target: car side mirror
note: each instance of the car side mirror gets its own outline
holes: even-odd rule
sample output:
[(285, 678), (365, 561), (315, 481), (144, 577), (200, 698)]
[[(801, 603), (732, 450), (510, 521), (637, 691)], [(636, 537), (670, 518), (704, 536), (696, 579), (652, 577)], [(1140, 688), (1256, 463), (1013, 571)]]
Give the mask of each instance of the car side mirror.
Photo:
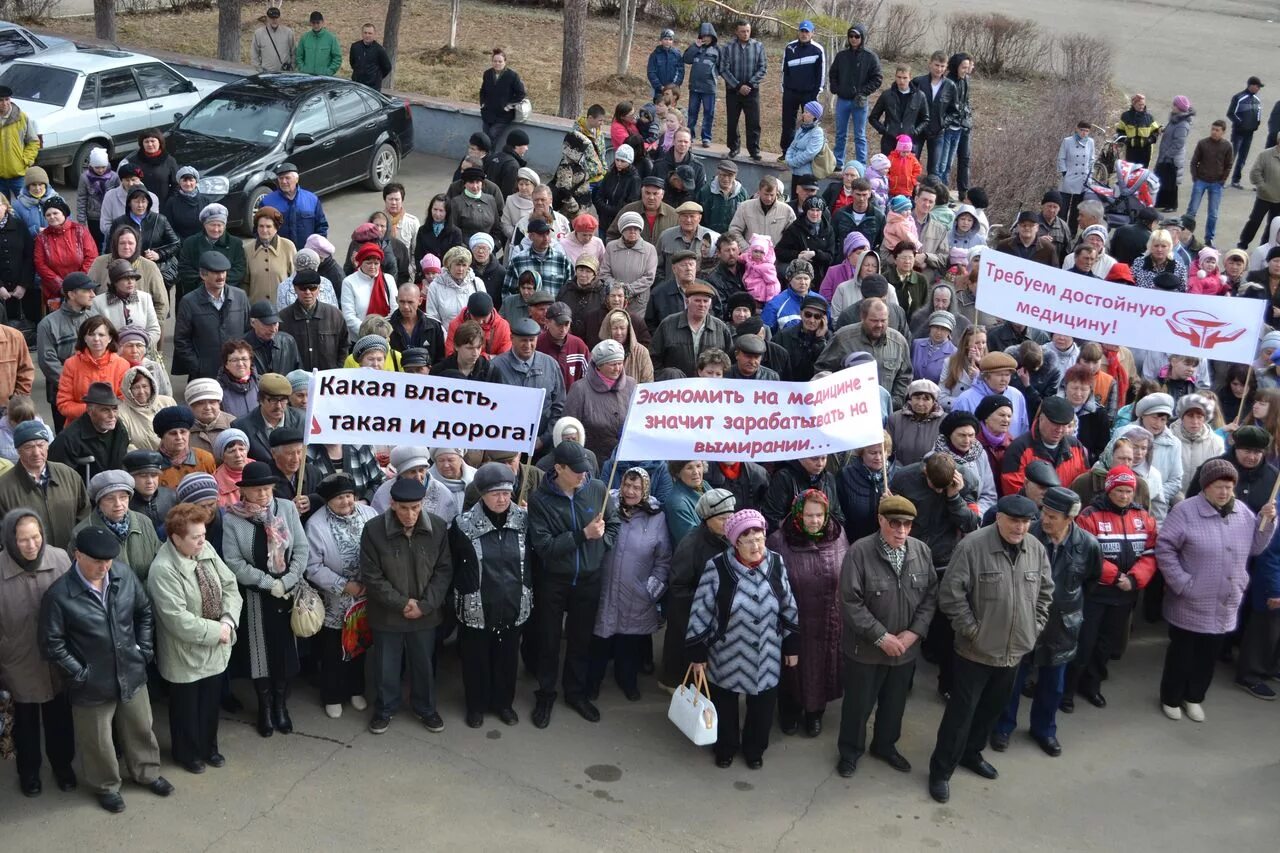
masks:
[(194, 84), (189, 81), (182, 81), (172, 85), (169, 90), (169, 94), (174, 95), (195, 92), (196, 88)]
[(185, 113), (181, 112), (174, 112), (174, 122), (176, 123), (180, 121), (184, 117)]
[(314, 137), (308, 133), (298, 133), (293, 139), (290, 151), (299, 147), (304, 147), (312, 145), (314, 142)]

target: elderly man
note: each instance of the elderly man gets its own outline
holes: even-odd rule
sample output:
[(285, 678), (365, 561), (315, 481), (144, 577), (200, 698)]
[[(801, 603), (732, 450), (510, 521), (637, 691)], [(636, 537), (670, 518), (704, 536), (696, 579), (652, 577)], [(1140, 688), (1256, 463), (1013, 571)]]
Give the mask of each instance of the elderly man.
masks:
[(88, 508), (84, 479), (72, 467), (49, 459), (50, 435), (47, 426), (37, 420), (21, 422), (14, 430), (14, 443), (19, 463), (0, 476), (0, 513), (21, 507), (32, 509), (39, 515), (46, 540), (55, 547), (68, 548), (72, 540), (72, 529)]
[(232, 264), (218, 251), (205, 251), (199, 259), (200, 288), (186, 295), (179, 304), (175, 321), (173, 373), (186, 373), (190, 379), (216, 377), (221, 368), (221, 350), (226, 341), (243, 339), (249, 330), (250, 305), (244, 291), (237, 286), (229, 286), (228, 273)]
[(564, 215), (554, 209), (554, 193), (549, 185), (537, 183), (532, 180), (538, 176), (534, 170), (529, 169), (534, 188), (531, 195), (532, 208), (515, 221), (512, 244), (507, 253), (512, 257), (528, 249), (531, 244), (529, 237), (529, 224), (536, 219), (542, 219), (549, 225), (552, 241), (558, 245), (573, 232), (571, 224)]
[(271, 303), (265, 300), (260, 300), (251, 306), (249, 317), (250, 333), (243, 338), (251, 345), (254, 368), (259, 375), (270, 373), (286, 374), (301, 367), (297, 342), (291, 334), (281, 330), (281, 317)]
[(427, 487), (414, 477), (398, 477), (390, 487), (391, 508), (365, 525), (360, 542), (360, 577), (366, 588), (369, 621), (374, 637), (374, 667), (378, 685), (374, 713), (368, 729), (374, 734), (385, 733), (402, 700), (402, 666), (407, 656), (412, 710), (429, 732), (441, 732), (445, 726), (436, 708), (433, 664), (435, 633), (453, 574), (447, 535), (447, 523), (422, 509)]
[(1027, 431), (1029, 424), (1024, 396), (1020, 390), (1010, 385), (1014, 373), (1018, 367), (1017, 359), (1003, 352), (991, 351), (979, 361), (979, 377), (970, 388), (952, 401), (951, 410), (974, 412), (985, 397), (992, 395), (999, 395), (1008, 398), (1013, 405), (1013, 416), (1008, 432), (1015, 437)]
[[(160, 439), (159, 451), (165, 460), (165, 467), (160, 476), (161, 485), (175, 489), (185, 475), (198, 472), (213, 474), (220, 460), (215, 461), (212, 450), (207, 451), (193, 446), (192, 431), (196, 422), (196, 416), (192, 409), (185, 406), (171, 406), (160, 410), (153, 418), (153, 430)], [(215, 435), (210, 440), (217, 440)]]
[(657, 248), (660, 254), (664, 276), (670, 276), (672, 259), (675, 253), (682, 250), (693, 251), (698, 260), (700, 269), (716, 258), (716, 243), (720, 235), (702, 225), (703, 207), (695, 201), (685, 201), (676, 210), (678, 225), (667, 229), (660, 234)]
[(711, 310), (717, 292), (708, 284), (698, 279), (684, 287), (685, 309), (662, 319), (656, 328), (650, 347), (655, 372), (664, 368), (680, 369), (686, 376), (695, 376), (698, 357), (706, 350), (714, 348), (727, 352), (731, 350), (732, 330), (725, 322), (712, 315)]
[(1038, 236), (1043, 244), (1043, 238), (1047, 237), (1059, 261), (1067, 256), (1071, 249), (1071, 237), (1072, 231), (1067, 221), (1059, 216), (1064, 203), (1063, 194), (1052, 189), (1045, 192), (1041, 201), (1041, 209), (1037, 218)]
[(535, 218), (528, 222), (528, 238), (531, 244), (526, 251), (518, 253), (510, 261), (504, 281), (504, 293), (513, 294), (517, 292), (520, 275), (526, 271), (536, 271), (542, 280), (540, 288), (555, 294), (573, 277), (573, 266), (562, 248), (553, 237), (551, 227), (545, 219)]
[(599, 270), (599, 278), (606, 293), (616, 284), (624, 285), (631, 295), (631, 310), (643, 316), (655, 281), (658, 262), (658, 253), (655, 246), (641, 238), (645, 223), (642, 215), (635, 212), (621, 213), (617, 218), (620, 236), (609, 241), (605, 247), (605, 256)]
[(108, 382), (93, 382), (80, 400), (86, 404), (86, 411), (62, 431), (49, 446), (49, 459), (64, 464), (78, 472), (87, 472), (86, 478), (103, 471), (120, 468), (130, 445), (130, 435), (118, 416), (119, 401)]
[(1000, 488), (1003, 494), (1013, 494), (1019, 491), (1025, 482), (1027, 465), (1035, 459), (1043, 459), (1053, 466), (1061, 483), (1072, 483), (1079, 476), (1089, 470), (1088, 452), (1070, 430), (1076, 416), (1072, 406), (1064, 397), (1047, 397), (1042, 401), (1039, 415), (1030, 429), (1015, 438), (1005, 450), (1000, 475)]
[(1011, 255), (1055, 267), (1059, 266), (1059, 257), (1054, 248), (1053, 238), (1047, 234), (1040, 235), (1040, 218), (1033, 212), (1024, 210), (1017, 215), (1014, 234), (996, 244), (996, 250)]
[(234, 419), (230, 414), (222, 411), (221, 406), (223, 391), (216, 379), (198, 379), (189, 381), (184, 392), (184, 399), (195, 417), (189, 429), (189, 441), (191, 447), (212, 453), (213, 443), (221, 432), (230, 427)]
[(163, 455), (153, 450), (133, 450), (125, 455), (124, 468), (131, 478), (134, 489), (128, 503), (129, 509), (147, 517), (158, 535), (163, 528), (168, 511), (178, 503), (175, 490), (161, 485), (160, 476), (166, 464)]
[(902, 333), (889, 327), (889, 312), (887, 304), (880, 299), (870, 298), (862, 301), (860, 309), (862, 318), (861, 322), (840, 328), (833, 336), (817, 362), (817, 369), (836, 371), (841, 369), (847, 356), (855, 352), (867, 352), (875, 358), (880, 386), (890, 390), (895, 410), (903, 405), (908, 387), (912, 379), (912, 369), (909, 343)]
[(306, 415), (288, 405), (292, 392), (292, 387), (287, 378), (279, 374), (269, 373), (262, 376), (259, 381), (258, 406), (248, 414), (234, 421), (232, 427), (244, 431), (250, 439), (250, 455), (253, 459), (267, 463), (271, 463), (270, 436), (275, 430), (285, 427), (302, 432)]
[(292, 279), (297, 298), (279, 313), (278, 320), (281, 335), (287, 334), (293, 341), (299, 364), (306, 370), (326, 370), (341, 367), (349, 348), (349, 330), (339, 308), (320, 301), (321, 276), (315, 270), (299, 270)]
[(251, 63), (260, 72), (286, 72), (292, 70), (295, 56), (296, 42), (293, 30), (289, 27), (281, 25), (281, 9), (272, 5), (266, 12), (266, 24), (255, 29), (251, 45)]
[(641, 180), (641, 200), (629, 203), (620, 208), (617, 216), (606, 232), (607, 240), (614, 240), (621, 236), (621, 228), (622, 216), (627, 213), (635, 213), (641, 216), (644, 223), (642, 234), (644, 240), (656, 246), (660, 236), (664, 231), (679, 224), (674, 208), (664, 202), (665, 186), (663, 178), (652, 175)]
[(70, 569), (70, 558), (63, 549), (47, 544), (39, 515), (32, 509), (20, 507), (6, 512), (0, 527), (0, 631), (0, 678), (13, 698), (13, 741), (20, 789), (27, 798), (41, 794), (42, 739), (58, 788), (63, 791), (73, 790), (78, 784), (72, 765), (75, 743), (70, 704), (53, 667), (40, 654), (37, 629), (40, 601), (53, 583)]
[(938, 607), (950, 619), (955, 635), (954, 684), (938, 731), (936, 747), (930, 760), (929, 793), (936, 802), (946, 803), (950, 796), (950, 776), (959, 765), (991, 781), (999, 775), (980, 753), (1011, 695), (1021, 657), (1032, 651), (1048, 620), (1055, 587), (1045, 547), (1028, 533), (1036, 506), (1021, 495), (1007, 495), (999, 501), (996, 524), (965, 537), (957, 545), (939, 587)]
[(546, 390), (538, 427), (539, 435), (535, 452), (541, 452), (551, 447), (551, 429), (562, 414), (567, 391), (563, 373), (558, 362), (550, 356), (538, 350), (539, 338), (543, 331), (533, 319), (526, 318), (512, 323), (512, 348), (491, 360), (490, 366), (490, 380), (514, 386), (540, 388)]
[(563, 441), (554, 449), (554, 475), (545, 478), (529, 502), (529, 543), (540, 562), (541, 572), (534, 584), (534, 610), (538, 651), (536, 705), (531, 718), (535, 728), (547, 727), (555, 700), (562, 633), (567, 637), (563, 675), (565, 702), (589, 722), (598, 722), (600, 713), (588, 697), (588, 657), (600, 594), (604, 554), (613, 547), (621, 525), (616, 504), (610, 500), (606, 484), (589, 476), (590, 467), (583, 447), (574, 441)]
[(839, 591), (844, 627), (842, 643), (844, 699), (838, 741), (839, 758), (836, 770), (844, 778), (852, 777), (862, 753), (866, 752), (866, 725), (874, 709), (876, 717), (870, 753), (900, 772), (910, 772), (910, 763), (897, 749), (903, 715), (920, 648), (919, 641), (926, 635), (936, 609), (938, 583), (929, 546), (910, 535), (918, 510), (904, 497), (889, 494), (880, 500), (877, 516), (880, 532), (853, 542), (842, 564)]
[(58, 309), (47, 314), (37, 325), (36, 350), (40, 369), (45, 378), (45, 395), (50, 408), (55, 428), (60, 430), (65, 422), (56, 405), (56, 394), (65, 363), (73, 355), (79, 328), (87, 319), (100, 313), (94, 303), (96, 284), (88, 275), (77, 271), (65, 276), (61, 285), (62, 303)]
[(780, 381), (780, 375), (774, 370), (761, 364), (766, 351), (766, 343), (764, 339), (754, 334), (744, 334), (736, 337), (734, 341), (734, 355), (735, 363), (725, 378), (751, 380)]
[(96, 527), (107, 531), (119, 541), (122, 550), (117, 560), (131, 569), (144, 584), (151, 564), (159, 550), (161, 544), (152, 521), (144, 515), (129, 508), (134, 491), (133, 476), (122, 470), (108, 470), (94, 476), (88, 483), (88, 496), (92, 511), (73, 529), (73, 537), (85, 528)]
[(227, 232), (226, 228), (229, 214), (225, 206), (212, 202), (201, 210), (199, 215), (202, 231), (183, 240), (178, 255), (178, 276), (175, 288), (175, 298), (181, 300), (186, 295), (198, 289), (204, 278), (202, 260), (207, 253), (214, 252), (222, 255), (227, 262), (225, 281), (235, 289), (241, 288), (246, 272), (246, 256), (242, 241)]
[(401, 446), (391, 449), (390, 463), (397, 476), (383, 480), (370, 499), (370, 506), (379, 512), (386, 512), (392, 505), (391, 491), (396, 479), (407, 478), (416, 480), (424, 485), (425, 491), (422, 501), (423, 512), (451, 523), (456, 515), (456, 501), (452, 493), (443, 483), (428, 475), (431, 464), (431, 449), (423, 446)]
[(757, 194), (737, 207), (727, 233), (734, 235), (742, 245), (748, 245), (753, 237), (758, 234), (769, 236), (776, 247), (786, 229), (796, 218), (795, 210), (780, 200), (782, 189), (780, 180), (772, 175), (767, 175), (759, 181)]
[(440, 361), (450, 352), (445, 330), (438, 321), (421, 309), (422, 299), (422, 288), (413, 283), (406, 283), (399, 286), (396, 299), (398, 305), (389, 318), (392, 328), (390, 341), (392, 348), (402, 353), (412, 348), (421, 348), (427, 350), (433, 364)]
[(747, 200), (747, 192), (737, 179), (738, 167), (734, 161), (725, 159), (718, 162), (715, 179), (701, 185), (697, 200), (703, 208), (703, 224), (715, 231), (723, 233), (727, 231), (739, 205)]
[(304, 524), (325, 502), (319, 493), (319, 486), (324, 475), (314, 464), (307, 460), (302, 430), (283, 427), (272, 432), (269, 441), (271, 457), (271, 469), (277, 480), (273, 487), (275, 497), (293, 502)]
[(1074, 523), (1081, 507), (1079, 497), (1067, 488), (1056, 486), (1046, 491), (1039, 518), (1031, 527), (1031, 536), (1043, 545), (1049, 559), (1053, 584), (1053, 596), (1047, 624), (1038, 638), (1034, 653), (1020, 663), (1009, 700), (990, 737), (991, 748), (1001, 752), (1007, 749), (1010, 735), (1017, 725), (1019, 698), (1034, 666), (1036, 675), (1030, 718), (1030, 735), (1048, 756), (1059, 757), (1063, 749), (1056, 737), (1056, 714), (1064, 694), (1066, 668), (1075, 655), (1081, 631), (1081, 614), (1084, 607), (1084, 589), (1098, 581), (1103, 576), (1103, 559), (1098, 540)]
[(316, 194), (300, 187), (298, 169), (291, 163), (284, 163), (275, 168), (277, 189), (262, 200), (261, 207), (271, 207), (281, 212), (283, 224), (279, 231), (280, 236), (291, 241), (295, 246), (304, 246), (308, 238), (315, 234), (327, 236), (329, 228), (322, 204)]
[[(686, 289), (698, 279), (699, 257), (696, 251), (685, 249), (677, 249), (669, 259), (671, 276), (652, 290), (645, 313), (645, 324), (651, 332), (667, 317), (684, 310), (686, 306)], [(722, 311), (717, 293), (713, 299), (712, 313), (718, 316)]]
[(168, 797), (175, 789), (160, 773), (160, 758), (147, 687), (147, 666), (154, 658), (154, 621), (151, 604), (141, 580), (118, 560), (121, 551), (120, 542), (109, 530), (89, 526), (76, 534), (73, 567), (52, 584), (42, 600), (38, 640), (44, 657), (56, 665), (69, 684), (69, 696), (85, 781), (95, 794), (101, 807), (114, 814), (125, 811), (117, 746), (133, 781), (159, 796)]

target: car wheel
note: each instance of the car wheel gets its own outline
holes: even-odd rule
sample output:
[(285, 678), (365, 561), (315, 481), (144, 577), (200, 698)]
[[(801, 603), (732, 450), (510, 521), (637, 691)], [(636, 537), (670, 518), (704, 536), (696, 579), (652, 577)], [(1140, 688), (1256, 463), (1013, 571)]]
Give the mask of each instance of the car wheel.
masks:
[(395, 148), (388, 143), (383, 143), (377, 147), (371, 160), (366, 185), (371, 190), (380, 191), (388, 184), (393, 181), (398, 170), (399, 156)]
[(97, 147), (107, 148), (109, 157), (111, 150), (110, 145), (102, 140), (91, 140), (81, 145), (76, 152), (71, 163), (64, 168), (64, 184), (71, 189), (77, 189), (80, 177), (88, 167), (88, 162), (91, 150)]
[(269, 186), (262, 185), (247, 193), (242, 218), (237, 230), (241, 235), (250, 237), (254, 236), (253, 229), (253, 219), (256, 212), (262, 205), (263, 199), (273, 191)]

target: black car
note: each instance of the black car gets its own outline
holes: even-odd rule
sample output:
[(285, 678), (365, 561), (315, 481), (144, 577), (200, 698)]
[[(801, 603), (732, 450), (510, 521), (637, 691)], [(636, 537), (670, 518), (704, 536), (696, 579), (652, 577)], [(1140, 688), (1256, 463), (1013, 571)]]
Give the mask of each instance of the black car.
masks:
[(255, 75), (222, 87), (181, 116), (166, 138), (166, 146), (178, 163), (195, 167), (201, 174), (200, 191), (220, 199), (229, 211), (229, 226), (246, 231), (262, 198), (275, 189), (275, 168), (286, 160), (298, 166), (301, 186), (321, 196), (360, 181), (378, 192), (395, 178), (401, 157), (412, 150), (412, 121), (409, 106), (351, 81), (307, 75), (281, 73)]

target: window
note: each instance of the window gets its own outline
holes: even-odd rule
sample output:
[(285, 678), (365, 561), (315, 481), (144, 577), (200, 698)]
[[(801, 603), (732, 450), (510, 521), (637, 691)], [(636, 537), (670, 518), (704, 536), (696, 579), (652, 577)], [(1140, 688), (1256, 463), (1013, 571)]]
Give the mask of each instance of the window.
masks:
[(172, 95), (174, 86), (181, 86), (186, 82), (174, 72), (164, 66), (156, 63), (135, 66), (134, 71), (145, 98), (156, 98)]
[(19, 57), (31, 56), (34, 52), (33, 47), (21, 33), (15, 29), (0, 30), (0, 61), (9, 61)]
[(362, 98), (354, 89), (349, 88), (330, 93), (329, 102), (333, 120), (334, 126), (342, 127), (355, 122), (362, 118), (368, 111)]
[[(14, 98), (45, 104), (60, 106), (66, 105), (77, 80), (77, 74), (65, 70), (31, 64), (15, 63), (7, 68), (0, 76), (0, 84), (7, 86), (12, 90)], [(91, 80), (86, 82), (86, 92), (92, 105), (93, 90), (90, 86)]]
[(317, 137), (331, 129), (329, 113), (322, 96), (317, 95), (308, 99), (298, 110), (295, 117), (293, 132), (294, 136), (304, 133)]
[(232, 140), (265, 147), (275, 144), (281, 129), (287, 125), (289, 118), (287, 106), (278, 102), (264, 99), (238, 98), (233, 95), (217, 95), (203, 101), (182, 119), (179, 126), (182, 130), (207, 136)]
[(99, 77), (99, 108), (103, 108), (131, 103), (141, 100), (141, 96), (131, 70), (126, 68), (102, 73)]

